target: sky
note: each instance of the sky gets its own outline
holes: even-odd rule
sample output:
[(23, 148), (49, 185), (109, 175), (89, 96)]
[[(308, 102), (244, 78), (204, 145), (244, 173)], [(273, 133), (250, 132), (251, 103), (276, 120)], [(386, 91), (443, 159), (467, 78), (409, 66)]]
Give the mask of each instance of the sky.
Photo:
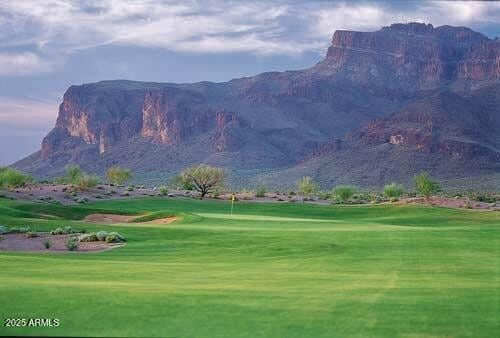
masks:
[(234, 1), (102, 0), (0, 0), (0, 165), (10, 164), (38, 150), (42, 139), (54, 126), (60, 102), (65, 91), (70, 85), (117, 79), (168, 82), (224, 81), (267, 71), (279, 71), (311, 67), (323, 58), (335, 29), (373, 31), (396, 22), (423, 22), (439, 25), (467, 26), (492, 38), (500, 35), (500, 2), (448, 1), (316, 1), (312, 0), (266, 1)]

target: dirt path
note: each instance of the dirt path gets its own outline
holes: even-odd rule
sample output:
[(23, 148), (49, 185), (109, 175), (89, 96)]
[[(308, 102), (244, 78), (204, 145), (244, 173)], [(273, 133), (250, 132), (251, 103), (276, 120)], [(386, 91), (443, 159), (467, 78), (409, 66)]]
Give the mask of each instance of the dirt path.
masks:
[(115, 215), (113, 214), (92, 214), (87, 216), (84, 220), (85, 222), (101, 224), (122, 224), (126, 223), (137, 224), (146, 224), (163, 225), (171, 223), (179, 218), (173, 217), (159, 218), (151, 221), (143, 222), (131, 222), (140, 216)]

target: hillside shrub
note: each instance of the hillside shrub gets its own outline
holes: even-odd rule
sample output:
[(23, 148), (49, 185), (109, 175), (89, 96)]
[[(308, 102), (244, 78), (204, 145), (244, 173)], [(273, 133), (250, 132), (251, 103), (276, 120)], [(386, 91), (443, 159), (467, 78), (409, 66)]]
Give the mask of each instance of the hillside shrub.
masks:
[(304, 176), (302, 179), (297, 182), (297, 187), (300, 194), (306, 196), (311, 195), (317, 192), (319, 188), (318, 183), (314, 182), (312, 178), (308, 176)]
[(79, 245), (78, 238), (76, 237), (70, 237), (66, 242), (65, 244), (68, 251), (73, 251), (77, 250)]
[(0, 189), (13, 189), (18, 188), (24, 186), (29, 183), (33, 182), (33, 177), (26, 175), (19, 171), (11, 168), (1, 168), (0, 173)]
[(432, 180), (427, 172), (423, 172), (414, 177), (415, 191), (416, 189), (417, 193), (423, 196), (427, 199), (433, 194), (439, 191), (440, 188), (438, 183)]
[(85, 174), (78, 179), (77, 186), (80, 190), (87, 190), (95, 187), (99, 184), (99, 180), (96, 176), (90, 175)]
[(118, 185), (122, 185), (131, 179), (133, 175), (131, 171), (127, 169), (125, 169), (118, 167), (112, 167), (107, 170), (106, 177), (109, 183)]
[(84, 234), (79, 236), (79, 241), (82, 242), (94, 242), (99, 241), (98, 237), (97, 237), (96, 233), (91, 233), (87, 234)]
[(352, 199), (352, 198), (356, 193), (357, 189), (353, 186), (343, 185), (336, 187), (333, 192), (337, 199), (344, 203), (347, 202)]
[(111, 232), (106, 236), (105, 241), (108, 243), (119, 243), (124, 242), (126, 241), (125, 237), (120, 234), (117, 232)]
[(44, 240), (43, 242), (43, 246), (44, 244), (45, 249), (49, 250), (52, 246), (52, 242), (51, 241), (47, 239), (48, 240)]
[(70, 226), (67, 226), (63, 227), (59, 227), (55, 229), (50, 231), (50, 234), (53, 235), (58, 235), (71, 234), (77, 232)]
[(165, 196), (167, 195), (169, 191), (167, 187), (166, 186), (162, 186), (160, 187), (159, 187), (158, 191), (160, 196)]
[(256, 197), (265, 197), (267, 192), (267, 187), (263, 185), (258, 185), (256, 191)]
[(31, 238), (38, 237), (38, 234), (34, 231), (28, 231), (28, 233), (27, 231), (25, 235), (26, 237), (27, 238)]
[(105, 231), (100, 231), (95, 234), (99, 241), (105, 241), (107, 236), (108, 236), (108, 233)]
[(403, 185), (399, 184), (393, 182), (393, 183), (384, 186), (383, 193), (386, 198), (397, 198), (401, 197), (404, 193), (405, 190)]
[(14, 233), (26, 233), (31, 231), (30, 227), (28, 226), (26, 227), (16, 227), (10, 228), (9, 232)]

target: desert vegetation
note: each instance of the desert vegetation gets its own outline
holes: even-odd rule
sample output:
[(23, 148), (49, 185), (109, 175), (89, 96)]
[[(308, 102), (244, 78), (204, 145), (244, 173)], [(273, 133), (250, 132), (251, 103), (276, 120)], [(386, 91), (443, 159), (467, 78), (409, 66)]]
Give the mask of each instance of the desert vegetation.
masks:
[(112, 184), (122, 185), (131, 180), (133, 176), (131, 171), (128, 169), (121, 168), (116, 166), (108, 169), (106, 173), (106, 177), (108, 182)]
[(209, 193), (213, 192), (222, 186), (224, 182), (224, 173), (222, 169), (209, 166), (207, 165), (202, 164), (190, 167), (184, 170), (179, 176), (179, 180), (184, 186), (188, 186), (200, 193), (200, 198), (202, 199)]
[(0, 189), (13, 189), (21, 187), (33, 182), (33, 178), (32, 177), (12, 168), (0, 167)]

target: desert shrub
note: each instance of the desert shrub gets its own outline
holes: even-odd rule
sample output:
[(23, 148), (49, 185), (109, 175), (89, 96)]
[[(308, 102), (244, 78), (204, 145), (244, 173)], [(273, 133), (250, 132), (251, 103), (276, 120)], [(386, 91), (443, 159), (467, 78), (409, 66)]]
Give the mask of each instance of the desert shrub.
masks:
[(31, 231), (30, 227), (28, 226), (26, 227), (16, 227), (10, 228), (10, 231), (8, 232), (15, 233), (27, 233)]
[(334, 190), (333, 192), (337, 199), (344, 203), (350, 200), (356, 193), (357, 189), (353, 186), (349, 186), (345, 185), (346, 186), (337, 186)]
[(165, 196), (167, 195), (169, 190), (168, 189), (166, 186), (161, 186), (160, 188), (159, 186), (158, 192), (159, 190), (159, 195), (161, 196)]
[(496, 202), (496, 198), (494, 196), (486, 194), (487, 193), (475, 193), (473, 194), (472, 195), (472, 199), (479, 202), (491, 203), (495, 203)]
[(126, 242), (125, 237), (124, 237), (120, 234), (116, 232), (111, 232), (106, 236), (105, 241), (108, 243), (115, 243)]
[(52, 247), (52, 243), (51, 241), (47, 239), (48, 240), (44, 240), (43, 243), (43, 244), (46, 250), (47, 248), (47, 250), (50, 249)]
[(38, 237), (38, 234), (34, 231), (29, 231), (25, 233), (26, 237), (27, 238), (31, 238)]
[(88, 202), (89, 201), (88, 198), (84, 197), (80, 197), (82, 198), (76, 198), (75, 201), (76, 203), (83, 204)]
[(417, 193), (423, 196), (427, 199), (433, 194), (439, 191), (439, 184), (431, 179), (428, 173), (427, 172), (423, 172), (414, 177), (415, 191), (416, 189)]
[(52, 235), (56, 235), (71, 234), (75, 232), (77, 232), (70, 226), (66, 226), (64, 227), (59, 227), (55, 229), (50, 231), (51, 236)]
[(3, 168), (0, 172), (0, 189), (13, 189), (24, 186), (29, 183), (33, 182), (33, 177), (26, 175), (19, 171), (11, 168)]
[(73, 251), (77, 250), (79, 245), (78, 238), (76, 237), (70, 237), (66, 242), (65, 244), (68, 251)]
[(67, 181), (66, 183), (77, 184), (78, 184), (80, 178), (85, 175), (82, 169), (77, 165), (72, 165), (67, 167), (66, 168), (65, 173), (66, 173), (65, 177)]
[(107, 170), (106, 177), (109, 183), (120, 185), (122, 185), (128, 181), (132, 178), (132, 173), (130, 170), (118, 167), (112, 167)]
[(327, 200), (331, 198), (332, 198), (332, 193), (330, 192), (322, 191), (318, 193), (318, 198), (323, 200)]
[(107, 236), (108, 236), (108, 233), (105, 231), (100, 231), (95, 234), (99, 241), (105, 241)]
[(317, 192), (319, 188), (318, 183), (314, 182), (312, 178), (308, 176), (306, 176), (297, 182), (297, 187), (300, 194), (308, 196)]
[(223, 169), (209, 166), (204, 164), (194, 166), (190, 167), (184, 170), (180, 173), (180, 182), (183, 187), (190, 187), (200, 193), (200, 198), (202, 199), (208, 194), (218, 190), (223, 186), (224, 178), (224, 173)]
[(383, 193), (385, 197), (390, 198), (397, 198), (401, 197), (404, 193), (405, 190), (403, 185), (399, 184), (393, 182), (393, 183), (384, 186)]
[(99, 241), (99, 239), (97, 237), (96, 233), (90, 233), (88, 234), (84, 234), (79, 236), (79, 238), (78, 238), (80, 242), (92, 242)]
[(265, 197), (267, 191), (267, 187), (263, 185), (259, 185), (258, 187), (257, 185), (256, 192), (256, 197)]
[(77, 183), (76, 184), (79, 189), (83, 190), (87, 190), (96, 186), (99, 184), (99, 180), (96, 176), (90, 175), (85, 174), (79, 178)]
[(134, 191), (134, 187), (132, 186), (130, 186), (125, 189), (130, 192)]

